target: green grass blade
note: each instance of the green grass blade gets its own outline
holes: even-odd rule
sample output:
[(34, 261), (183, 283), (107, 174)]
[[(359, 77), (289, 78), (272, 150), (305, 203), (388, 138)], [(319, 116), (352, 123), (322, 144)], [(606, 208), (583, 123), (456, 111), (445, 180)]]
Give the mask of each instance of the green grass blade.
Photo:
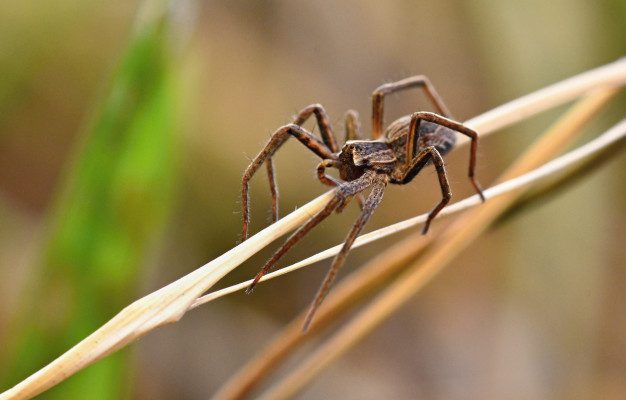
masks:
[[(162, 230), (170, 204), (175, 173), (173, 132), (175, 127), (178, 85), (171, 54), (171, 32), (166, 16), (142, 25), (132, 38), (108, 93), (95, 115), (95, 119), (77, 152), (51, 216), (51, 227), (44, 251), (40, 272), (12, 333), (12, 351), (4, 368), (3, 386), (12, 385), (47, 363), (95, 329), (136, 296), (137, 279), (151, 245)], [(129, 389), (128, 351), (122, 351), (89, 368), (46, 394), (47, 398), (85, 398), (86, 393), (92, 399), (116, 399), (127, 397)]]

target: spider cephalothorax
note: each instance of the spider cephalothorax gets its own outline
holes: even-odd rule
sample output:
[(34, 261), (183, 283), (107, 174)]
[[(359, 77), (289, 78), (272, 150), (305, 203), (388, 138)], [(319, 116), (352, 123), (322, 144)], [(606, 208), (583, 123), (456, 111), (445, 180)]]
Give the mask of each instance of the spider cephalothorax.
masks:
[[(474, 176), (478, 136), (473, 130), (449, 118), (450, 114), (429, 80), (423, 76), (417, 76), (381, 86), (373, 92), (372, 139), (363, 139), (359, 131), (358, 114), (350, 110), (346, 115), (344, 146), (339, 151), (329, 120), (323, 107), (317, 103), (306, 107), (295, 117), (293, 123), (279, 128), (271, 137), (264, 149), (258, 154), (244, 173), (242, 186), (243, 226), (242, 239), (247, 239), (249, 220), (249, 207), (248, 182), (262, 164), (266, 164), (272, 197), (272, 213), (274, 220), (278, 219), (278, 193), (275, 180), (272, 156), (289, 137), (293, 136), (322, 159), (317, 168), (318, 179), (324, 184), (335, 187), (334, 196), (325, 207), (294, 232), (266, 263), (247, 290), (251, 292), (262, 276), (271, 270), (282, 255), (315, 226), (331, 214), (342, 210), (351, 198), (356, 197), (362, 209), (361, 215), (350, 231), (339, 253), (335, 256), (330, 269), (308, 313), (304, 327), (308, 326), (317, 308), (325, 297), (352, 244), (380, 202), (387, 184), (405, 184), (410, 182), (424, 166), (432, 164), (436, 167), (443, 198), (429, 214), (423, 229), (424, 234), (428, 231), (431, 221), (451, 199), (451, 193), (442, 157), (455, 146), (457, 132), (471, 138), (469, 177), (475, 189), (484, 201), (481, 188)], [(384, 95), (409, 88), (423, 88), (438, 112), (417, 112), (392, 122), (383, 133)], [(321, 140), (300, 126), (314, 113), (319, 127)], [(326, 174), (326, 168), (338, 168), (340, 180)], [(369, 195), (364, 201), (362, 193), (371, 188)]]
[(366, 170), (373, 170), (382, 173), (391, 173), (395, 166), (397, 159), (393, 151), (386, 142), (376, 141), (352, 140), (346, 142), (337, 158), (336, 168), (338, 169), (340, 178), (344, 181), (352, 181), (362, 176)]

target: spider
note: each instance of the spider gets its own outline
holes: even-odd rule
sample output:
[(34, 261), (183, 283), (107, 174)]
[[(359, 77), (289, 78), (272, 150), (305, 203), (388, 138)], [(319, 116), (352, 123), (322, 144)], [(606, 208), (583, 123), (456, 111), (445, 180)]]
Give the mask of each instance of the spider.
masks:
[[(266, 165), (272, 199), (272, 216), (274, 221), (278, 221), (278, 194), (272, 157), (279, 148), (292, 136), (322, 159), (317, 168), (317, 177), (323, 184), (334, 187), (334, 195), (324, 208), (299, 227), (269, 259), (255, 277), (246, 291), (249, 295), (261, 278), (272, 269), (282, 256), (314, 227), (334, 212), (341, 212), (350, 200), (355, 197), (361, 207), (361, 215), (354, 224), (340, 250), (333, 260), (330, 268), (310, 307), (304, 322), (303, 331), (307, 330), (317, 309), (325, 298), (354, 241), (381, 201), (388, 183), (402, 185), (409, 183), (426, 165), (433, 164), (437, 172), (442, 195), (441, 201), (431, 210), (421, 232), (426, 234), (433, 219), (451, 200), (451, 192), (442, 156), (449, 152), (456, 143), (456, 132), (468, 136), (471, 140), (469, 168), (468, 177), (484, 203), (482, 190), (474, 175), (475, 170), (478, 136), (476, 132), (464, 125), (451, 119), (451, 114), (427, 77), (416, 76), (379, 86), (372, 94), (372, 139), (362, 139), (359, 127), (358, 114), (354, 110), (347, 111), (345, 119), (345, 143), (340, 150), (335, 139), (329, 119), (323, 107), (318, 104), (309, 105), (297, 114), (292, 123), (279, 128), (271, 137), (269, 141), (246, 169), (242, 179), (243, 240), (247, 239), (249, 222), (249, 181), (262, 165)], [(413, 88), (422, 89), (438, 112), (416, 112), (393, 121), (383, 133), (384, 99), (386, 95)], [(303, 123), (314, 114), (322, 139), (301, 127)], [(325, 169), (331, 167), (338, 169), (340, 180), (326, 174)], [(365, 199), (362, 193), (369, 188), (370, 192)]]

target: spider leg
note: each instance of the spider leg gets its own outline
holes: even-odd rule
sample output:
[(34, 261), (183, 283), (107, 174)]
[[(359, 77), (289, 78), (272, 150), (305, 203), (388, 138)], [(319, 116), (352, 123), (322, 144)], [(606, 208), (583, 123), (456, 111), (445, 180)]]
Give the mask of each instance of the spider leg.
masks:
[(331, 159), (335, 158), (332, 151), (319, 139), (303, 128), (294, 124), (289, 124), (278, 129), (271, 137), (269, 141), (263, 149), (253, 160), (249, 166), (245, 170), (242, 180), (242, 202), (243, 216), (242, 241), (247, 238), (249, 219), (249, 181), (263, 163), (266, 163), (268, 172), (270, 176), (270, 184), (273, 200), (273, 212), (277, 212), (276, 200), (278, 194), (275, 183), (273, 166), (271, 162), (271, 158), (281, 145), (285, 143), (290, 136), (294, 136), (309, 149), (323, 159)]
[(444, 116), (451, 117), (451, 113), (448, 109), (430, 81), (426, 76), (420, 75), (411, 77), (392, 83), (384, 84), (380, 86), (373, 92), (372, 99), (372, 138), (377, 139), (382, 135), (383, 131), (384, 101), (384, 96), (388, 94), (412, 88), (422, 88), (435, 107), (438, 113)]
[(442, 200), (431, 210), (423, 227), (422, 234), (426, 234), (429, 228), (431, 222), (441, 210), (447, 205), (450, 200), (452, 195), (445, 168), (442, 156), (434, 146), (429, 146), (418, 153), (399, 178), (398, 182), (405, 183), (411, 179), (431, 160), (436, 169), (442, 193)]
[(250, 286), (246, 289), (246, 293), (250, 294), (261, 278), (272, 269), (282, 256), (312, 229), (330, 215), (338, 208), (342, 206), (346, 199), (364, 190), (371, 185), (373, 176), (375, 176), (375, 172), (370, 172), (353, 181), (342, 183), (335, 191), (335, 196), (329, 201), (325, 207), (294, 232), (272, 256), (257, 274)]
[[(338, 163), (336, 160), (326, 159), (319, 163), (317, 167), (317, 176), (320, 181), (324, 184), (328, 186), (335, 187), (341, 185), (343, 182), (333, 177), (326, 174), (325, 169), (329, 167), (336, 167)], [(354, 197), (356, 197), (358, 203), (361, 210), (363, 209), (363, 198), (361, 193), (357, 193)], [(351, 198), (348, 198), (341, 206), (337, 208), (337, 212), (342, 212), (345, 207), (349, 204)]]
[[(301, 110), (294, 118), (294, 124), (301, 126), (313, 113), (315, 116), (320, 130), (323, 143), (333, 152), (337, 152), (338, 150), (330, 122), (324, 108), (319, 104), (312, 104)], [(272, 221), (275, 222), (278, 220), (278, 199), (279, 195), (275, 175), (275, 171), (271, 157), (266, 160), (266, 166), (271, 195), (272, 197)]]
[(344, 263), (350, 249), (355, 240), (375, 210), (380, 204), (387, 184), (389, 180), (388, 175), (379, 175), (372, 178), (372, 189), (365, 203), (361, 214), (350, 231), (340, 251), (334, 258), (330, 268), (311, 305), (305, 319), (303, 327), (303, 331), (307, 330), (317, 310), (330, 290), (330, 288), (339, 270)]
[[(342, 184), (343, 182), (333, 177), (326, 174), (325, 169), (329, 167), (337, 167), (337, 161), (328, 159), (322, 161), (317, 167), (317, 176), (320, 181), (325, 185), (333, 187), (336, 187)], [(349, 204), (351, 198), (347, 198), (337, 209), (336, 212), (342, 212), (345, 207)], [(355, 195), (360, 206), (362, 206), (361, 198), (361, 194), (359, 193)]]
[(339, 151), (329, 119), (325, 110), (321, 104), (311, 104), (303, 109), (294, 117), (294, 121), (293, 123), (300, 126), (305, 123), (308, 118), (313, 114), (315, 115), (322, 139), (325, 145), (334, 153)]
[(339, 186), (342, 182), (335, 178), (326, 174), (325, 172), (326, 168), (331, 167), (335, 167), (337, 164), (337, 160), (331, 159), (326, 159), (318, 164), (317, 169), (317, 176), (320, 181), (325, 185), (333, 187)]
[(475, 177), (475, 171), (478, 142), (478, 136), (476, 132), (464, 125), (455, 121), (430, 112), (417, 112), (412, 114), (410, 123), (406, 149), (406, 156), (407, 162), (412, 159), (415, 151), (419, 133), (419, 125), (420, 121), (428, 121), (452, 130), (467, 136), (471, 139), (470, 156), (468, 175), (473, 186), (484, 203), (485, 199), (481, 186)]
[(345, 138), (344, 143), (350, 140), (359, 140), (363, 138), (361, 134), (360, 129), (359, 115), (357, 111), (353, 110), (347, 110), (345, 117)]
[(271, 207), (272, 215), (272, 221), (275, 222), (278, 220), (278, 200), (279, 196), (278, 187), (276, 182), (276, 178), (275, 174), (274, 165), (272, 158), (268, 158), (265, 162), (268, 179), (272, 201)]

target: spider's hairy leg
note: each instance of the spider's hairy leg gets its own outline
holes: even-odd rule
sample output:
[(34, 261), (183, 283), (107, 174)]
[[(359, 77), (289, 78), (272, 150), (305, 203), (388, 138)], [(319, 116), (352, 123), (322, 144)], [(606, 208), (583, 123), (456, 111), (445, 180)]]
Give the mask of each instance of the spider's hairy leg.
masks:
[[(331, 167), (338, 167), (338, 160), (329, 160), (327, 159), (318, 164), (317, 169), (317, 176), (320, 181), (324, 184), (328, 186), (335, 187), (340, 185), (344, 182), (326, 174), (325, 172), (326, 168)], [(361, 210), (363, 209), (363, 204), (364, 200), (361, 192), (354, 195)], [(337, 208), (336, 212), (342, 212), (344, 208), (348, 205), (352, 198), (348, 198), (341, 206)]]
[(415, 88), (422, 88), (434, 106), (438, 113), (446, 117), (451, 117), (451, 113), (430, 81), (426, 76), (420, 75), (411, 77), (395, 82), (381, 85), (372, 93), (372, 136), (375, 140), (382, 135), (383, 131), (384, 103), (384, 99), (385, 95), (404, 90)]
[(314, 114), (319, 128), (323, 143), (334, 153), (338, 152), (338, 148), (327, 113), (321, 104), (311, 104), (303, 109), (294, 117), (294, 121), (293, 123), (300, 126), (305, 123), (308, 118)]
[(317, 176), (320, 181), (325, 185), (333, 187), (339, 186), (342, 182), (335, 178), (326, 174), (325, 172), (326, 168), (332, 167), (336, 167), (338, 165), (338, 161), (333, 159), (326, 159), (321, 161), (317, 167)]
[(339, 270), (344, 263), (350, 249), (355, 240), (375, 210), (380, 204), (383, 197), (384, 191), (389, 181), (388, 175), (381, 174), (370, 177), (372, 189), (364, 204), (362, 212), (350, 231), (340, 251), (334, 258), (330, 268), (311, 305), (305, 319), (303, 327), (303, 331), (307, 330), (317, 310), (330, 290), (330, 288)]
[[(273, 166), (269, 161), (274, 154), (286, 141), (290, 136), (294, 136), (309, 149), (323, 159), (334, 159), (335, 157), (333, 153), (322, 141), (300, 126), (293, 124), (289, 124), (280, 128), (273, 134), (268, 142), (261, 152), (257, 155), (246, 169), (242, 179), (242, 205), (243, 215), (242, 240), (246, 240), (248, 235), (249, 218), (249, 181), (263, 163), (267, 163), (268, 172), (271, 172), (270, 182), (274, 182), (273, 177)], [(271, 189), (273, 197), (277, 195), (278, 191)]]
[(478, 135), (475, 131), (460, 123), (455, 121), (430, 112), (417, 112), (412, 114), (407, 143), (406, 151), (407, 161), (412, 159), (415, 146), (419, 133), (419, 125), (420, 121), (428, 121), (452, 130), (469, 137), (471, 141), (470, 152), (470, 159), (468, 171), (468, 176), (474, 188), (484, 203), (485, 199), (481, 186), (475, 177), (475, 172), (478, 143)]
[[(317, 176), (320, 181), (325, 185), (333, 187), (337, 187), (344, 182), (331, 176), (325, 173), (326, 168), (331, 167), (338, 167), (338, 161), (326, 159), (319, 163), (317, 167)], [(341, 212), (350, 202), (351, 198), (348, 198), (337, 208), (336, 212)], [(361, 197), (361, 192), (355, 195), (360, 206), (362, 206)]]
[(358, 140), (362, 139), (362, 135), (360, 130), (360, 126), (359, 115), (357, 111), (353, 110), (348, 110), (345, 115), (345, 134), (344, 139), (345, 137), (344, 143), (350, 140)]
[(436, 216), (449, 202), (452, 196), (442, 156), (434, 146), (429, 146), (418, 153), (413, 159), (401, 176), (396, 177), (397, 181), (404, 183), (410, 180), (431, 160), (436, 169), (442, 194), (442, 199), (430, 212), (422, 230), (422, 234), (426, 234), (432, 221)]
[(279, 214), (278, 205), (278, 200), (279, 196), (278, 187), (276, 181), (276, 177), (274, 165), (272, 158), (270, 157), (265, 161), (266, 168), (272, 201), (271, 207), (272, 217), (272, 222), (277, 222)]
[(339, 208), (352, 196), (368, 188), (372, 183), (372, 177), (376, 174), (373, 172), (368, 172), (359, 178), (353, 181), (343, 183), (335, 189), (335, 194), (325, 207), (294, 232), (272, 256), (257, 274), (250, 286), (246, 289), (246, 293), (250, 294), (261, 278), (272, 269), (282, 256), (312, 229)]
[(340, 205), (341, 201), (337, 196), (336, 198), (331, 199), (328, 204), (291, 235), (284, 243), (272, 256), (265, 264), (255, 277), (253, 281), (246, 290), (246, 294), (250, 294), (263, 276), (270, 271), (279, 259), (294, 245), (312, 229), (318, 224), (326, 218)]
[[(312, 104), (301, 110), (294, 118), (293, 124), (301, 126), (310, 116), (314, 114), (321, 133), (322, 141), (330, 151), (334, 152), (338, 151), (332, 128), (325, 110), (320, 104)], [(266, 160), (266, 166), (270, 191), (272, 198), (272, 221), (275, 222), (279, 219), (278, 206), (279, 193), (276, 181), (275, 170), (272, 158), (271, 157)]]

